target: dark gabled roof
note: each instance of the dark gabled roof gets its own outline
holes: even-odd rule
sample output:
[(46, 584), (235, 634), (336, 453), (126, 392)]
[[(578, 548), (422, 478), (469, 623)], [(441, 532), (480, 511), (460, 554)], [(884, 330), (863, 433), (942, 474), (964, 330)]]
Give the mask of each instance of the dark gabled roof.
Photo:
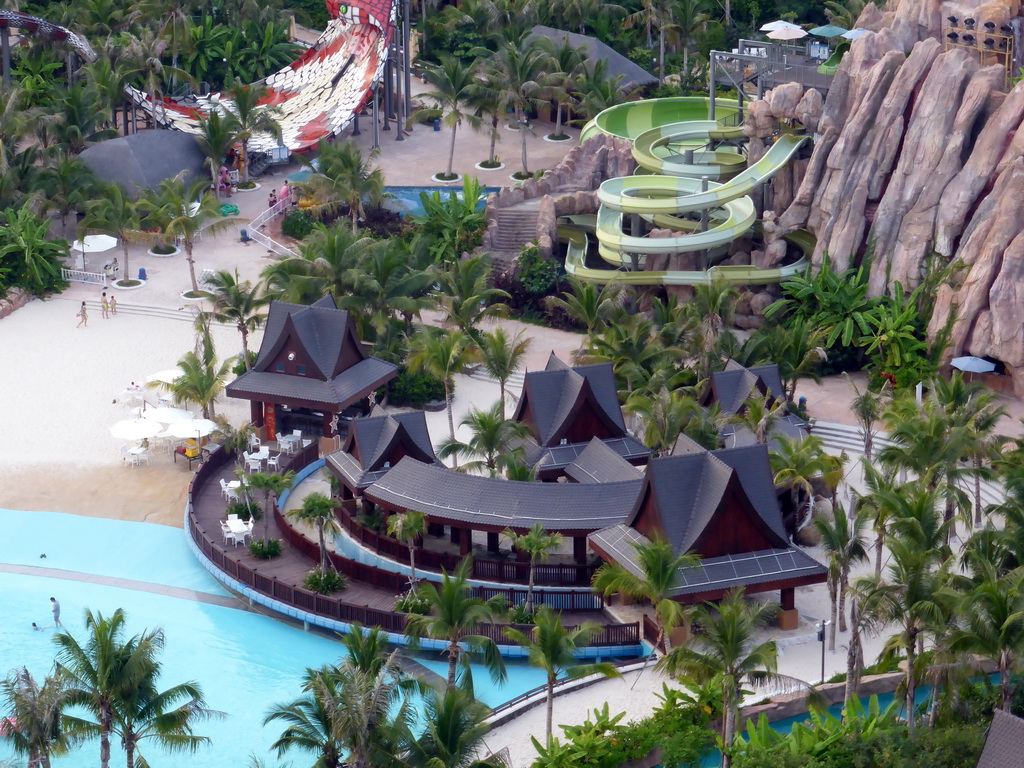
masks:
[[(278, 302), (271, 302), (262, 344), (254, 368), (226, 387), (228, 396), (255, 400), (297, 403), (339, 411), (387, 382), (397, 374), (397, 365), (368, 356), (357, 337), (353, 320), (348, 312), (338, 309), (332, 296), (328, 295), (309, 306)], [(306, 376), (272, 370), (275, 361), (286, 347), (293, 351), (306, 368)]]
[(672, 452), (673, 455), (682, 455), (700, 453), (704, 453), (707, 449), (688, 436), (681, 432), (678, 436)]
[(394, 509), (415, 509), (433, 517), (480, 527), (527, 529), (539, 522), (548, 530), (585, 533), (622, 522), (632, 507), (641, 484), (640, 480), (593, 484), (518, 482), (461, 473), (436, 465), (429, 465), (406, 456), (377, 482), (365, 489), (364, 496), (372, 501)]
[[(768, 583), (774, 584), (788, 580), (816, 580), (824, 577), (827, 569), (804, 552), (788, 547), (702, 559), (699, 566), (679, 569), (677, 583), (668, 594), (674, 597), (723, 591), (735, 587), (749, 588)], [(632, 527), (620, 524), (589, 534), (588, 539), (591, 547), (605, 560), (618, 563), (637, 576), (643, 576), (643, 571), (638, 561), (636, 547), (650, 541)]]
[(975, 768), (1008, 768), (1021, 765), (1024, 760), (1024, 719), (998, 709), (993, 712), (993, 719), (987, 733), (984, 747)]
[(397, 374), (397, 365), (372, 357), (364, 360), (329, 381), (278, 373), (251, 371), (228, 385), (226, 389), (229, 396), (264, 401), (298, 401), (339, 410), (355, 402), (386, 383)]
[(738, 413), (742, 407), (744, 401), (757, 391), (766, 393), (774, 399), (784, 398), (785, 394), (777, 364), (768, 364), (746, 368), (733, 360), (729, 360), (723, 371), (713, 373), (711, 377), (711, 396), (708, 400), (720, 403), (721, 412), (726, 415)]
[(613, 368), (608, 363), (568, 367), (552, 353), (544, 371), (526, 372), (523, 392), (513, 418), (519, 421), (528, 406), (534, 422), (531, 426), (535, 431), (540, 446), (556, 445), (582, 406), (589, 404), (599, 419), (604, 423), (613, 437), (624, 437), (626, 432), (615, 384)]
[(627, 461), (617, 452), (600, 439), (594, 437), (573, 461), (565, 467), (565, 474), (577, 483), (600, 483), (642, 479), (643, 473)]
[[(526, 461), (540, 472), (547, 472), (565, 469), (585, 452), (590, 443), (579, 442), (547, 447), (538, 447), (532, 452), (527, 454)], [(593, 438), (590, 442), (598, 440), (625, 462), (644, 460), (651, 455), (651, 450), (632, 437), (603, 439)]]
[(530, 37), (545, 37), (557, 43), (567, 40), (573, 47), (585, 49), (585, 60), (592, 63), (599, 59), (605, 61), (609, 73), (613, 79), (619, 75), (623, 75), (618, 85), (619, 90), (625, 93), (642, 86), (657, 83), (657, 78), (629, 59), (596, 38), (589, 36), (537, 24), (531, 29)]
[(707, 451), (652, 459), (648, 462), (643, 489), (627, 521), (631, 525), (636, 520), (648, 495), (653, 493), (664, 535), (678, 553), (691, 551), (713, 519), (728, 491), (738, 485), (759, 518), (756, 522), (767, 539), (780, 548), (788, 545), (776, 497), (766, 445), (754, 445), (711, 452)]
[(378, 480), (391, 469), (390, 459), (397, 449), (427, 463), (439, 463), (433, 451), (423, 411), (406, 411), (354, 419), (350, 424), (350, 429), (343, 448), (327, 456), (327, 464), (337, 474), (348, 480), (351, 487), (365, 488)]

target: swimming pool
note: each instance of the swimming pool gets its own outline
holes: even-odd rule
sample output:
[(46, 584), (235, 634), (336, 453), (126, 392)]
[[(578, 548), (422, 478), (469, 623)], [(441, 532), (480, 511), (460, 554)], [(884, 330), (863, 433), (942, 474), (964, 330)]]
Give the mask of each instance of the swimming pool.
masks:
[[(460, 200), (462, 196), (462, 189), (461, 185), (454, 184), (445, 186), (391, 186), (385, 187), (385, 192), (394, 196), (385, 203), (385, 207), (405, 215), (419, 215), (425, 213), (420, 198), (420, 192), (426, 192), (428, 195), (436, 191), (441, 193), (442, 199), (448, 199), (448, 193), (455, 192)], [(488, 193), (500, 191), (500, 187), (483, 187), (481, 193), (485, 197)], [(483, 199), (479, 207), (483, 208)]]
[[(62, 603), (62, 622), (73, 635), (83, 637), (85, 608), (109, 614), (119, 607), (125, 610), (130, 634), (159, 626), (166, 634), (163, 681), (170, 684), (191, 680), (200, 682), (210, 706), (226, 713), (227, 719), (201, 725), (199, 732), (213, 739), (197, 756), (165, 754), (151, 747), (147, 756), (162, 768), (184, 768), (198, 764), (222, 766), (247, 764), (250, 752), (264, 759), (281, 729), (277, 724), (265, 728), (261, 723), (270, 706), (297, 698), (304, 669), (336, 661), (342, 653), (342, 645), (329, 637), (310, 633), (258, 613), (116, 585), (96, 583), (97, 578), (142, 581), (221, 597), (228, 594), (194, 558), (181, 529), (55, 513), (0, 510), (0, 524), (7, 535), (0, 542), (0, 563), (59, 569), (48, 573), (0, 573), (4, 622), (0, 622), (0, 676), (21, 665), (41, 679), (53, 666), (52, 628), (42, 633), (31, 630), (31, 624), (52, 625), (48, 598), (55, 595)], [(544, 683), (542, 671), (521, 664), (509, 664), (510, 679), (501, 687), (495, 686), (482, 666), (473, 667), (476, 697), (492, 707)], [(56, 768), (89, 768), (96, 764), (97, 744), (91, 743), (54, 763)], [(425, 651), (415, 658), (443, 678), (448, 670), (443, 656)], [(10, 756), (0, 744), (0, 762)], [(115, 747), (114, 765), (123, 757)]]

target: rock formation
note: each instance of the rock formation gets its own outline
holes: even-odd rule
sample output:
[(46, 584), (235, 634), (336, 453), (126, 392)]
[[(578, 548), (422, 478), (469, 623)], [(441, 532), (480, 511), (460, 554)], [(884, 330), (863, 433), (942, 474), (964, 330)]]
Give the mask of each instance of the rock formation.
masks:
[[(979, 30), (987, 20), (1003, 25), (1020, 12), (1020, 0), (940, 3), (936, 0), (897, 0), (883, 12), (870, 4), (857, 25), (876, 31), (856, 41), (843, 62), (823, 103), (811, 94), (795, 94), (792, 84), (778, 87), (750, 107), (745, 128), (753, 143), (767, 136), (766, 128), (773, 118), (797, 119), (816, 133), (815, 147), (794, 193), (791, 178), (777, 181), (768, 239), (778, 243), (777, 235), (806, 226), (819, 238), (813, 261), (819, 263), (826, 252), (840, 269), (871, 257), (870, 288), (875, 295), (891, 292), (897, 281), (910, 290), (932, 269), (959, 262), (964, 269), (939, 291), (929, 331), (933, 335), (956, 313), (950, 355), (990, 356), (1005, 362), (1017, 394), (1024, 395), (1024, 91), (1024, 82), (1007, 93), (1004, 68), (992, 56), (957, 48), (944, 51), (942, 23), (947, 14), (973, 16)], [(764, 260), (776, 264), (784, 251), (768, 242)]]

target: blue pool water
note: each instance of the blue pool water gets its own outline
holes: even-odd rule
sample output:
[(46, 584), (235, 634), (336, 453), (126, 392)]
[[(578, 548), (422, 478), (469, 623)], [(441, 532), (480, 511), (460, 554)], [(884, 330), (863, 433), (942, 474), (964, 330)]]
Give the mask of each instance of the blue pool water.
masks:
[[(440, 192), (442, 199), (448, 199), (448, 194), (454, 192), (461, 200), (462, 192), (461, 185), (454, 184), (445, 186), (387, 186), (384, 191), (394, 196), (384, 206), (404, 215), (417, 215), (425, 213), (420, 198), (420, 192), (425, 192), (429, 195), (435, 191)], [(483, 187), (482, 196), (498, 191), (501, 187)], [(481, 200), (480, 208), (483, 208), (483, 200)]]
[[(282, 728), (261, 725), (269, 706), (297, 698), (304, 669), (336, 661), (343, 651), (339, 642), (324, 636), (308, 633), (261, 614), (133, 589), (88, 582), (91, 576), (114, 577), (178, 587), (216, 595), (227, 594), (193, 556), (181, 529), (53, 513), (0, 510), (0, 563), (33, 566), (77, 572), (76, 580), (48, 575), (0, 573), (0, 676), (23, 665), (39, 678), (51, 670), (55, 655), (51, 630), (32, 632), (31, 623), (50, 626), (49, 596), (60, 599), (64, 627), (76, 637), (83, 638), (85, 608), (109, 614), (119, 607), (125, 609), (130, 634), (160, 626), (166, 635), (163, 680), (169, 684), (190, 680), (200, 682), (210, 706), (225, 713), (226, 719), (202, 725), (199, 732), (213, 740), (198, 756), (165, 754), (154, 748), (143, 748), (152, 763), (163, 768), (246, 765), (250, 753), (268, 759), (268, 748)], [(492, 707), (543, 683), (543, 673), (521, 664), (510, 664), (510, 680), (500, 688), (492, 684), (484, 668), (473, 666), (477, 697)], [(92, 743), (55, 762), (55, 768), (90, 768), (96, 764), (98, 744)], [(417, 660), (444, 677), (446, 662), (436, 654), (420, 653)], [(114, 765), (124, 760), (115, 747)], [(10, 756), (0, 745), (0, 762)], [(295, 765), (306, 764), (298, 754)]]

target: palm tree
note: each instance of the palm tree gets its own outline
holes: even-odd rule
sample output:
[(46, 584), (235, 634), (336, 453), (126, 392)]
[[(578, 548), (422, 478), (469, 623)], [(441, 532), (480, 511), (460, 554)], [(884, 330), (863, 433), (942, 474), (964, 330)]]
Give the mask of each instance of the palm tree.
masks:
[(612, 75), (609, 71), (605, 60), (600, 59), (591, 63), (579, 77), (576, 84), (576, 90), (580, 95), (580, 100), (576, 112), (581, 116), (575, 122), (582, 123), (595, 117), (603, 111), (622, 102), (625, 97), (619, 85), (625, 75)]
[(475, 700), (469, 691), (453, 687), (447, 687), (443, 690), (429, 689), (424, 702), (423, 732), (410, 746), (413, 764), (438, 768), (496, 768), (491, 761), (480, 760), (477, 755), (486, 745), (484, 739), (489, 727), (486, 721), (490, 711), (488, 707)]
[(471, 409), (459, 425), (471, 429), (471, 436), (466, 443), (453, 438), (446, 438), (439, 447), (438, 454), (439, 458), (455, 457), (457, 466), (459, 457), (472, 459), (462, 467), (467, 470), (475, 470), (486, 469), (491, 477), (495, 476), (503, 454), (507, 453), (515, 442), (526, 439), (530, 433), (526, 424), (504, 417), (502, 405), (499, 401), (487, 410)]
[(369, 163), (379, 154), (379, 150), (373, 150), (364, 157), (362, 151), (353, 140), (327, 144), (322, 141), (319, 148), (317, 168), (302, 185), (317, 202), (315, 209), (332, 212), (343, 206), (348, 209), (352, 234), (358, 234), (358, 219), (365, 216), (365, 203), (369, 202), (373, 206), (379, 205), (384, 197), (385, 180), (381, 168), (370, 168)]
[(139, 207), (146, 215), (146, 223), (158, 227), (162, 237), (181, 240), (186, 253), (193, 293), (198, 295), (200, 291), (196, 275), (193, 253), (195, 242), (200, 236), (213, 235), (235, 224), (236, 219), (221, 219), (217, 197), (205, 195), (206, 183), (198, 180), (187, 184), (180, 175), (172, 179), (166, 179), (160, 183), (158, 190), (148, 190), (139, 203)]
[(956, 611), (957, 627), (953, 632), (949, 647), (953, 653), (962, 653), (992, 662), (999, 673), (1002, 709), (1009, 712), (1013, 689), (1011, 674), (1018, 671), (1024, 652), (1024, 575), (1016, 571), (1000, 577), (991, 563), (982, 563), (975, 582), (959, 596)]
[(66, 235), (67, 217), (75, 211), (84, 211), (92, 193), (92, 186), (97, 179), (81, 159), (63, 152), (51, 159), (49, 163), (42, 168), (36, 178), (35, 183), (44, 196), (42, 208), (44, 213), (55, 209), (60, 216), (61, 236)]
[(85, 216), (82, 222), (82, 228), (86, 231), (101, 233), (116, 237), (120, 240), (124, 265), (123, 279), (130, 280), (129, 243), (142, 238), (142, 231), (141, 217), (136, 202), (115, 184), (101, 186), (96, 197), (88, 202)]
[[(942, 556), (938, 549), (923, 544), (920, 536), (905, 530), (889, 538), (889, 547), (891, 555), (887, 578), (872, 576), (858, 580), (857, 589), (871, 601), (873, 618), (881, 622), (897, 624), (901, 630), (887, 640), (885, 648), (889, 653), (902, 649), (907, 655), (905, 681), (908, 733), (912, 736), (914, 732), (916, 683), (920, 676), (918, 646), (929, 627), (934, 627), (944, 620), (945, 613), (941, 604), (942, 593), (948, 578), (945, 564), (935, 567)], [(932, 515), (935, 526), (925, 526), (944, 537), (943, 525), (939, 524), (937, 515)], [(934, 505), (934, 493), (924, 493), (924, 497), (930, 497), (930, 503)], [(921, 521), (914, 520), (914, 526), (921, 529)]]
[(264, 491), (263, 538), (264, 549), (267, 545), (269, 534), (269, 521), (272, 515), (274, 506), (282, 493), (291, 488), (295, 481), (296, 473), (290, 470), (286, 473), (254, 473), (248, 476), (247, 484), (254, 490)]
[(320, 571), (322, 575), (327, 573), (329, 561), (326, 543), (326, 534), (333, 536), (340, 532), (341, 528), (335, 516), (334, 511), (337, 506), (336, 502), (330, 497), (322, 493), (312, 492), (305, 497), (300, 507), (290, 510), (285, 514), (288, 519), (311, 524), (316, 528), (318, 535), (320, 555)]
[(505, 418), (506, 388), (509, 378), (522, 367), (531, 339), (523, 337), (522, 331), (516, 333), (515, 337), (509, 338), (504, 329), (498, 326), (492, 333), (484, 333), (478, 341), (483, 365), (489, 376), (498, 381), (500, 389), (501, 418)]
[(867, 460), (862, 460), (861, 464), (864, 475), (866, 493), (861, 494), (856, 498), (855, 511), (864, 510), (871, 519), (872, 528), (875, 534), (875, 563), (874, 572), (876, 577), (881, 576), (883, 550), (888, 531), (888, 526), (893, 516), (893, 507), (889, 501), (896, 490), (895, 481), (895, 470), (891, 469), (877, 468)]
[[(159, 630), (146, 632), (125, 639), (125, 615), (122, 609), (117, 609), (109, 618), (87, 610), (85, 617), (86, 637), (84, 645), (67, 632), (59, 632), (53, 637), (57, 648), (57, 668), (59, 673), (66, 675), (68, 687), (68, 704), (81, 706), (96, 718), (97, 722), (94, 726), (100, 736), (100, 768), (108, 768), (110, 759), (110, 736), (114, 730), (117, 713), (136, 688), (152, 676), (156, 654), (163, 644), (163, 634)], [(89, 723), (77, 721), (75, 726), (84, 727)]]
[(40, 685), (24, 667), (12, 671), (0, 685), (0, 695), (6, 715), (0, 736), (9, 743), (15, 754), (27, 757), (29, 768), (50, 768), (51, 758), (65, 755), (70, 750), (71, 738), (63, 727), (62, 716), (68, 702), (68, 691), (65, 677), (60, 674), (46, 677)]
[(244, 84), (236, 77), (234, 83), (228, 91), (232, 99), (232, 111), (228, 119), (230, 127), (234, 132), (237, 140), (242, 143), (241, 164), (241, 177), (243, 182), (249, 181), (249, 164), (248, 155), (249, 142), (255, 135), (268, 134), (280, 143), (282, 136), (279, 120), (284, 116), (279, 106), (271, 104), (260, 104), (268, 96), (268, 89), (263, 81), (252, 84)]
[(833, 519), (816, 518), (813, 522), (821, 537), (822, 548), (829, 562), (830, 588), (832, 603), (830, 615), (832, 622), (828, 649), (835, 651), (836, 631), (847, 631), (845, 605), (851, 568), (858, 563), (868, 559), (863, 532), (867, 524), (867, 515), (862, 511), (855, 510), (852, 517), (848, 517), (841, 505), (833, 509)]
[(485, 318), (506, 315), (508, 306), (498, 301), (510, 298), (508, 293), (490, 286), (492, 271), (489, 256), (482, 255), (463, 260), (455, 259), (440, 275), (440, 288), (435, 297), (438, 306), (445, 314), (445, 322), (450, 323), (477, 342), (481, 335), (476, 326)]
[(268, 293), (272, 298), (293, 303), (310, 304), (328, 294), (342, 300), (356, 293), (361, 275), (364, 255), (375, 246), (371, 238), (361, 238), (346, 228), (337, 224), (327, 227), (318, 223), (300, 246), (300, 256), (281, 259), (268, 266), (261, 275), (268, 287)]
[(505, 629), (505, 635), (525, 650), (531, 664), (543, 670), (546, 676), (546, 741), (550, 745), (553, 728), (554, 687), (557, 679), (563, 675), (570, 679), (578, 679), (596, 674), (606, 677), (620, 676), (613, 664), (606, 662), (601, 663), (579, 664), (576, 655), (577, 648), (585, 647), (601, 628), (596, 622), (587, 621), (571, 629), (564, 626), (560, 614), (547, 606), (541, 606), (535, 616), (533, 629), (527, 634), (511, 627)]
[(219, 172), (231, 148), (239, 139), (238, 134), (230, 118), (222, 117), (218, 110), (213, 109), (206, 118), (201, 116), (197, 117), (199, 130), (197, 141), (201, 150), (206, 158), (206, 164), (210, 171), (211, 184), (215, 197), (220, 197)]
[(423, 328), (412, 337), (408, 362), (409, 368), (414, 371), (424, 371), (442, 380), (444, 384), (447, 415), (451, 440), (455, 440), (455, 430), (452, 407), (452, 392), (454, 388), (454, 375), (461, 372), (476, 359), (477, 353), (470, 337), (461, 331), (442, 332)]
[(670, 597), (678, 582), (679, 569), (700, 567), (699, 555), (691, 553), (677, 554), (670, 543), (662, 535), (654, 534), (649, 541), (634, 544), (637, 564), (641, 572), (640, 576), (619, 563), (606, 563), (595, 572), (592, 584), (593, 589), (607, 596), (621, 592), (631, 597), (651, 604), (659, 630), (656, 646), (664, 645), (667, 653), (671, 648), (670, 632), (687, 620), (687, 608)]
[(130, 65), (121, 73), (127, 79), (137, 76), (142, 78), (152, 111), (154, 127), (159, 128), (166, 117), (166, 109), (163, 105), (164, 86), (165, 78), (170, 77), (183, 79), (195, 86), (197, 81), (187, 72), (174, 66), (164, 64), (163, 57), (167, 47), (167, 42), (151, 30), (144, 28), (138, 36), (128, 35), (129, 42), (124, 58)]
[(453, 169), (457, 130), (464, 120), (472, 127), (478, 126), (481, 119), (471, 112), (465, 111), (465, 104), (472, 94), (477, 74), (477, 65), (475, 61), (467, 65), (458, 57), (447, 55), (441, 55), (439, 64), (425, 69), (423, 76), (432, 89), (421, 94), (436, 104), (434, 109), (420, 111), (435, 113), (439, 111), (443, 113), (442, 122), (451, 129), (451, 139), (446, 170), (444, 178), (449, 179), (454, 178)]
[[(495, 168), (499, 165), (496, 156), (496, 144), (500, 139), (500, 123), (506, 111), (500, 100), (500, 92), (488, 81), (478, 76), (468, 91), (467, 96), (467, 103), (474, 108), (474, 113), (482, 122), (484, 115), (488, 118), (486, 122), (489, 139), (489, 149), (488, 158), (484, 167)], [(481, 122), (475, 126), (478, 130), (485, 124)]]
[(526, 533), (520, 534), (508, 527), (503, 534), (508, 538), (516, 551), (526, 554), (529, 564), (528, 588), (525, 603), (525, 608), (527, 612), (532, 614), (534, 610), (534, 601), (535, 569), (538, 562), (547, 560), (550, 555), (561, 546), (564, 538), (561, 533), (549, 533), (539, 521), (533, 525)]
[(222, 393), (232, 369), (233, 358), (218, 362), (216, 358), (190, 350), (178, 360), (177, 366), (183, 372), (180, 376), (169, 383), (155, 382), (155, 387), (166, 391), (170, 394), (175, 405), (195, 404), (201, 408), (204, 418), (212, 420), (216, 419), (216, 402)]
[(885, 396), (888, 390), (888, 383), (884, 385), (880, 392), (872, 392), (869, 388), (862, 391), (855, 384), (848, 374), (844, 374), (855, 396), (850, 404), (850, 410), (857, 420), (864, 446), (864, 456), (866, 460), (871, 460), (874, 439), (875, 435), (874, 424), (878, 421), (885, 409)]
[(672, 391), (665, 387), (653, 393), (632, 392), (623, 407), (626, 411), (639, 417), (643, 426), (643, 442), (654, 451), (654, 456), (671, 456), (678, 439), (697, 411), (701, 410), (700, 404), (682, 389)]
[(573, 276), (568, 276), (567, 280), (571, 290), (561, 293), (566, 298), (550, 297), (545, 300), (549, 309), (555, 307), (562, 309), (573, 320), (584, 327), (586, 334), (574, 358), (579, 359), (583, 354), (588, 341), (604, 328), (614, 309), (620, 305), (620, 299), (623, 289), (622, 285), (612, 280), (600, 287), (591, 282), (581, 280)]
[(0, 259), (7, 264), (15, 264), (22, 277), (21, 285), (31, 293), (43, 293), (53, 290), (60, 284), (60, 258), (68, 254), (68, 242), (61, 240), (54, 241), (47, 238), (49, 222), (38, 217), (27, 205), (19, 209), (8, 208), (3, 211), (3, 224), (0, 228)]
[(785, 326), (776, 326), (760, 331), (750, 339), (753, 348), (752, 355), (757, 362), (774, 363), (778, 365), (785, 398), (789, 401), (794, 400), (797, 383), (802, 378), (810, 378), (820, 384), (821, 377), (818, 369), (823, 361), (827, 359), (827, 354), (821, 344), (826, 331), (816, 327), (808, 320), (792, 317)]
[[(815, 435), (810, 435), (805, 438), (791, 438), (781, 435), (774, 441), (774, 447), (768, 451), (773, 473), (773, 483), (777, 486), (788, 486), (790, 490), (794, 514), (798, 514), (800, 507), (800, 494), (803, 493), (808, 498), (808, 517), (814, 518), (814, 494), (813, 481), (818, 478), (824, 478), (831, 484), (838, 479), (832, 459), (825, 452), (821, 438)], [(796, 523), (801, 522), (798, 516)]]
[(159, 691), (157, 684), (158, 665), (154, 664), (149, 673), (148, 678), (128, 691), (115, 705), (115, 719), (113, 732), (121, 737), (121, 743), (126, 753), (126, 768), (149, 764), (139, 749), (143, 742), (151, 741), (167, 751), (193, 753), (210, 741), (209, 737), (196, 735), (193, 731), (195, 725), (202, 721), (222, 717), (222, 713), (207, 708), (199, 683), (192, 681), (175, 685), (165, 691)]
[(763, 685), (780, 682), (804, 686), (800, 681), (778, 674), (777, 669), (778, 648), (774, 640), (756, 643), (755, 633), (773, 623), (779, 607), (772, 603), (747, 603), (742, 588), (730, 590), (717, 606), (707, 604), (694, 608), (694, 618), (704, 630), (686, 645), (673, 649), (659, 661), (659, 666), (672, 675), (684, 674), (699, 684), (720, 686), (723, 703), (722, 740), (723, 768), (732, 766), (732, 748), (735, 737), (737, 716), (743, 689), (750, 685)]
[(563, 135), (562, 126), (563, 108), (572, 105), (576, 80), (581, 73), (586, 54), (584, 48), (571, 45), (566, 37), (557, 42), (548, 38), (541, 38), (541, 44), (549, 56), (550, 70), (545, 81), (547, 97), (556, 100), (556, 125), (554, 133), (548, 137), (559, 141), (567, 137)]
[(415, 562), (415, 554), (417, 543), (426, 531), (426, 517), (423, 512), (416, 510), (407, 510), (406, 512), (392, 515), (388, 517), (387, 526), (387, 534), (406, 544), (409, 550), (410, 566), (410, 582), (414, 585), (418, 581)]
[(417, 595), (430, 606), (427, 615), (410, 615), (405, 630), (410, 638), (426, 637), (447, 642), (448, 667), (447, 688), (455, 688), (457, 667), (461, 657), (468, 652), (482, 653), (484, 663), (495, 682), (503, 682), (506, 676), (503, 660), (494, 641), (481, 635), (472, 634), (480, 625), (492, 622), (505, 611), (504, 600), (499, 594), (487, 600), (473, 594), (474, 589), (469, 583), (471, 560), (465, 557), (451, 574), (443, 568), (440, 583), (421, 581), (417, 587)]
[(213, 316), (216, 321), (222, 323), (234, 323), (242, 338), (242, 355), (246, 371), (251, 370), (251, 357), (248, 346), (248, 334), (259, 328), (267, 317), (261, 310), (269, 304), (269, 299), (264, 292), (262, 281), (253, 286), (249, 281), (240, 281), (237, 269), (232, 273), (226, 270), (219, 270), (206, 280), (206, 285), (210, 290), (204, 294), (214, 302)]
[(770, 403), (767, 395), (753, 395), (744, 401), (740, 411), (729, 417), (728, 422), (738, 427), (750, 430), (757, 444), (767, 444), (772, 430), (777, 422), (785, 415), (786, 402), (780, 399)]
[[(690, 74), (689, 56), (691, 47), (706, 32), (709, 19), (703, 0), (674, 0), (671, 7), (672, 15), (671, 31), (675, 34), (683, 53), (683, 66), (682, 70), (684, 77)], [(664, 51), (662, 47), (659, 51), (659, 77), (664, 82)]]
[(381, 628), (377, 627), (366, 628), (357, 622), (351, 624), (350, 631), (343, 636), (342, 643), (345, 648), (348, 663), (367, 674), (372, 675), (377, 675), (385, 668), (392, 651), (388, 644), (388, 637)]
[(311, 753), (317, 757), (313, 768), (342, 768), (345, 746), (335, 733), (331, 720), (323, 701), (338, 698), (338, 685), (332, 667), (326, 666), (318, 669), (307, 669), (304, 678), (303, 695), (291, 703), (274, 705), (264, 719), (264, 726), (276, 721), (285, 722), (286, 728), (271, 746), (280, 758), (293, 749)]
[(494, 89), (495, 97), (504, 110), (512, 110), (521, 137), (521, 175), (525, 177), (529, 175), (526, 138), (527, 128), (527, 113), (538, 101), (543, 91), (543, 82), (548, 58), (535, 42), (518, 45), (508, 41), (490, 59), (486, 73), (487, 79)]
[(349, 305), (353, 306), (357, 301), (362, 304), (360, 311), (369, 322), (375, 335), (385, 335), (392, 320), (398, 316), (403, 322), (406, 335), (413, 335), (413, 318), (418, 316), (423, 310), (434, 308), (434, 301), (429, 295), (436, 277), (432, 270), (419, 267), (416, 262), (416, 250), (396, 239), (375, 242), (370, 246), (359, 249), (360, 259), (355, 287)]

